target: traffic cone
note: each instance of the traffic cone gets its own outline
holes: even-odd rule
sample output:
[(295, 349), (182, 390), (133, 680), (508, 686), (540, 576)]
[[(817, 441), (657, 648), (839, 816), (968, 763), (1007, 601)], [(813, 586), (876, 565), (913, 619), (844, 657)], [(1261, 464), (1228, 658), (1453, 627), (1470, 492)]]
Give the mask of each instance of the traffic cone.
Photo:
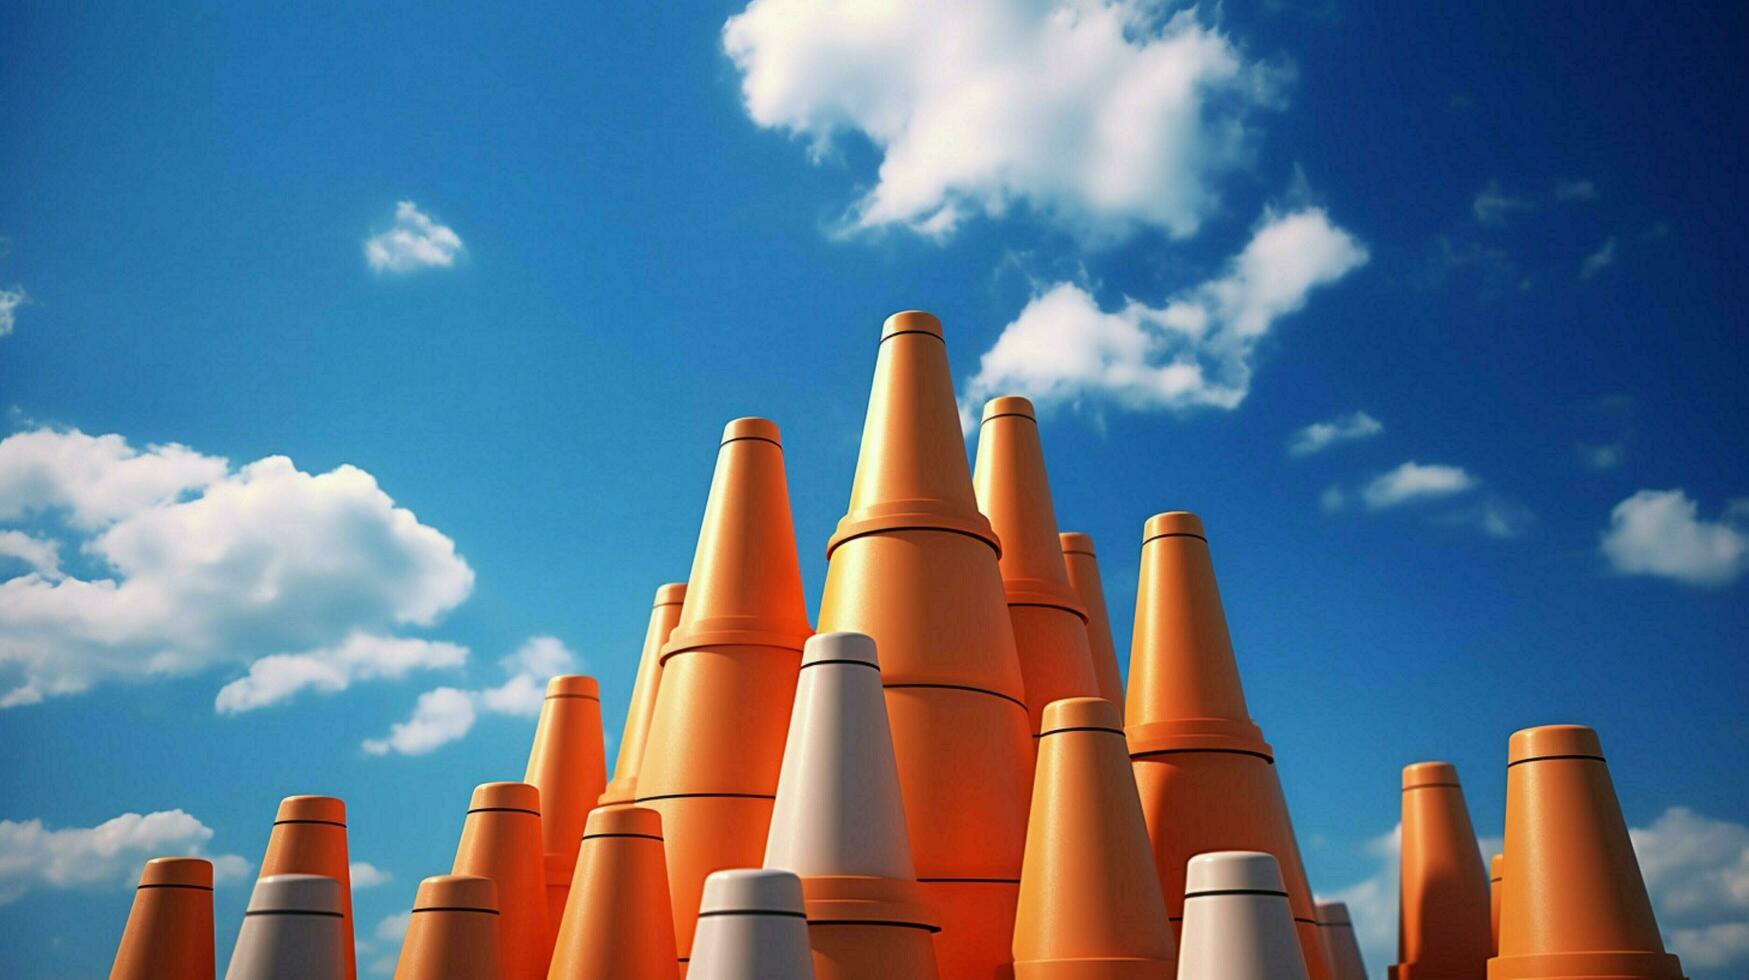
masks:
[(1503, 892), (1503, 874), (1504, 858), (1503, 854), (1495, 854), (1490, 860), (1489, 870), (1490, 882), (1491, 944), (1491, 955), (1498, 956), (1499, 946), (1500, 915)]
[(1117, 706), (1121, 715), (1124, 704), (1124, 690), (1093, 542), (1090, 536), (1079, 532), (1063, 532), (1059, 536), (1068, 581), (1082, 602), (1087, 612), (1087, 632), (1094, 671), (1099, 687), (1099, 696)]
[(1296, 924), (1275, 856), (1261, 852), (1229, 851), (1198, 854), (1187, 862), (1182, 939), (1179, 950), (1178, 980), (1305, 980), (1308, 975)]
[(639, 803), (661, 813), (679, 957), (688, 958), (704, 878), (717, 869), (758, 866), (763, 854), (803, 643), (809, 637), (778, 427), (765, 419), (742, 418), (725, 427), (680, 621), (663, 649), (661, 678), (636, 789)]
[(1364, 962), (1346, 904), (1338, 901), (1320, 901), (1315, 903), (1316, 914), (1326, 947), (1329, 951), (1334, 969), (1334, 980), (1368, 980)]
[(345, 976), (345, 949), (350, 946), (345, 929), (341, 884), (330, 877), (308, 874), (281, 874), (259, 877), (252, 892), (226, 974), (226, 980), (338, 980)]
[(849, 509), (828, 545), (829, 567), (820, 605), (820, 629), (863, 632), (876, 640), (912, 853), (926, 906), (942, 931), (935, 939), (942, 976), (989, 977), (1008, 964), (1031, 781), (1032, 747), (1020, 667), (998, 565), (998, 542), (987, 520), (977, 509), (939, 320), (914, 310), (889, 317), (883, 330)]
[(670, 904), (660, 816), (654, 809), (625, 805), (599, 808), (591, 813), (582, 842), (572, 893), (559, 933), (549, 974), (550, 980), (580, 980), (621, 977), (653, 980), (678, 977), (673, 915)]
[(469, 875), (442, 875), (424, 878), (418, 887), (394, 976), (396, 980), (492, 980), (503, 975), (497, 890), (491, 878)]
[(736, 869), (712, 872), (704, 882), (689, 980), (811, 980), (814, 976), (800, 881), (790, 872), (759, 869)]
[(345, 805), (339, 798), (304, 795), (287, 797), (281, 800), (258, 877), (292, 874), (312, 874), (334, 879), (338, 883), (342, 918), (344, 970), (348, 980), (356, 980), (356, 966)]
[(1563, 977), (1595, 977), (1676, 980), (1682, 975), (1677, 956), (1666, 954), (1596, 732), (1581, 725), (1552, 725), (1515, 731), (1509, 742), (1505, 851), (1507, 866), (1501, 912), (1500, 954), (1488, 963), (1488, 980)]
[(1067, 578), (1035, 414), (1029, 399), (1006, 395), (986, 403), (979, 432), (974, 482), (977, 499), (1000, 543), (999, 564), (1023, 678), (1025, 697), (1034, 733), (1038, 733), (1044, 706), (1058, 699), (1099, 695), (1088, 638), (1086, 608)]
[(805, 646), (764, 862), (766, 868), (792, 872), (800, 877), (816, 975), (824, 980), (875, 980), (892, 975), (925, 980), (938, 976), (931, 933), (939, 931), (923, 908), (913, 866), (874, 641), (861, 633), (832, 633), (813, 636)]
[(1112, 702), (1090, 697), (1059, 700), (1045, 707), (1013, 945), (1016, 980), (1138, 980), (1145, 977), (1172, 978), (1175, 968), (1174, 943), (1125, 746), (1120, 713)]
[(661, 650), (679, 621), (686, 589), (685, 583), (668, 583), (656, 590), (612, 781), (608, 783), (600, 799), (600, 805), (630, 804), (636, 797), (636, 781), (644, 753), (647, 733), (654, 708), (661, 675)]
[(213, 868), (208, 860), (190, 857), (151, 858), (144, 867), (110, 974), (110, 980), (150, 980), (170, 976), (192, 980), (210, 980), (214, 977)]
[(474, 789), (451, 873), (492, 878), (498, 895), (500, 950), (505, 980), (537, 980), (546, 976), (552, 941), (547, 918), (546, 877), (541, 845), (540, 795), (538, 788), (525, 783), (497, 782), (481, 784)]
[(1472, 980), (1485, 974), (1490, 935), (1487, 879), (1455, 767), (1445, 762), (1422, 762), (1403, 769), (1399, 904), (1399, 961), (1389, 971), (1392, 980)]
[(564, 909), (585, 820), (603, 792), (605, 778), (603, 741), (598, 683), (593, 677), (565, 674), (549, 679), (523, 781), (539, 789), (549, 925), (556, 928)]
[(1174, 920), (1182, 916), (1186, 863), (1193, 854), (1230, 849), (1258, 850), (1276, 856), (1305, 955), (1306, 969), (1313, 980), (1326, 980), (1332, 967), (1320, 939), (1309, 889), (1270, 748), (1248, 714), (1202, 523), (1193, 513), (1173, 512), (1152, 516), (1145, 525), (1125, 722), (1129, 749), (1162, 887)]

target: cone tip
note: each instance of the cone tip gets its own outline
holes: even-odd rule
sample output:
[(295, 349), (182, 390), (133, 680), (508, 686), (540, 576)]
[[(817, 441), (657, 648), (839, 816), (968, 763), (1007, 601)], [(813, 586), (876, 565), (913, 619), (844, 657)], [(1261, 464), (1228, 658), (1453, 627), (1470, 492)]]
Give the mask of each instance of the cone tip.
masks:
[(1495, 854), (1490, 858), (1489, 867), (1489, 877), (1492, 882), (1498, 882), (1503, 880), (1504, 854)]
[(1513, 733), (1509, 740), (1509, 765), (1540, 759), (1559, 757), (1579, 757), (1603, 760), (1600, 740), (1593, 729), (1580, 725), (1562, 724), (1526, 728)]
[(1277, 859), (1268, 853), (1252, 851), (1219, 851), (1199, 854), (1191, 858), (1187, 865), (1186, 896), (1190, 897), (1199, 893), (1240, 891), (1286, 894)]
[(980, 424), (987, 423), (993, 419), (1004, 416), (1017, 416), (1036, 422), (1036, 416), (1032, 402), (1025, 397), (1009, 395), (991, 399), (985, 404)]
[(595, 678), (584, 675), (557, 675), (549, 679), (546, 691), (546, 698), (578, 698), (599, 699), (599, 685)]
[(744, 417), (732, 420), (725, 426), (722, 437), (723, 444), (738, 440), (752, 439), (768, 441), (782, 447), (779, 428), (775, 422), (767, 419), (755, 417)]
[(340, 884), (334, 878), (310, 874), (280, 874), (261, 877), (256, 883), (248, 903), (247, 912), (299, 912), (319, 914), (337, 914), (341, 912)]
[(1401, 786), (1404, 791), (1426, 786), (1437, 786), (1442, 785), (1456, 787), (1460, 785), (1456, 767), (1450, 763), (1439, 761), (1427, 761), (1410, 764), (1403, 769)]
[(418, 887), (412, 911), (468, 909), (498, 912), (497, 888), (493, 878), (473, 875), (439, 875), (423, 878)]
[(345, 804), (339, 798), (311, 795), (296, 795), (285, 797), (279, 805), (275, 822), (310, 822), (333, 823), (344, 826), (346, 821)]
[(139, 886), (182, 886), (209, 889), (213, 888), (213, 868), (209, 860), (195, 857), (161, 857), (148, 860), (145, 864), (139, 882)]
[(653, 606), (672, 605), (678, 605), (683, 603), (687, 586), (684, 582), (662, 584), (656, 591)]
[(700, 909), (701, 914), (716, 912), (760, 912), (790, 914), (801, 914), (804, 910), (800, 878), (791, 872), (768, 869), (730, 869), (711, 873), (705, 880)]
[(928, 312), (917, 310), (907, 310), (890, 315), (884, 323), (881, 337), (883, 341), (888, 338), (901, 333), (926, 333), (939, 338), (943, 336), (941, 324), (938, 318)]
[(1147, 520), (1144, 528), (1143, 543), (1165, 536), (1189, 536), (1206, 539), (1203, 523), (1197, 515), (1186, 511), (1171, 511), (1157, 514)]
[(1093, 697), (1072, 697), (1049, 702), (1042, 713), (1040, 738), (1067, 730), (1102, 730), (1123, 736), (1122, 714), (1116, 705), (1104, 699)]
[(533, 785), (519, 782), (491, 782), (478, 785), (473, 792), (468, 812), (483, 810), (518, 810), (531, 812), (538, 815), (540, 808), (539, 789)]
[(1315, 903), (1316, 917), (1319, 924), (1328, 926), (1333, 925), (1352, 925), (1349, 911), (1345, 903), (1340, 901), (1319, 901)]
[(805, 641), (801, 666), (806, 667), (820, 662), (841, 661), (854, 661), (879, 668), (879, 663), (875, 641), (869, 635), (848, 631), (818, 633)]
[(585, 837), (613, 835), (632, 835), (662, 839), (662, 825), (659, 813), (652, 808), (633, 806), (624, 807), (596, 808), (588, 815), (584, 832)]
[(1090, 557), (1096, 556), (1092, 537), (1083, 532), (1060, 532), (1059, 537), (1060, 549), (1066, 554), (1084, 554)]

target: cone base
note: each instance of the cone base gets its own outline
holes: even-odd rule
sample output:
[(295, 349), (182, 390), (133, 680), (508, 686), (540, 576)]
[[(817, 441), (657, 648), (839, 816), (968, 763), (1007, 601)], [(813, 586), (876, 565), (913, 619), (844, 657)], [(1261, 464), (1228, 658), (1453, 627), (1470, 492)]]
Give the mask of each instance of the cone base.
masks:
[(979, 980), (1012, 977), (1012, 933), (1019, 895), (1019, 881), (925, 881), (918, 882), (925, 904), (942, 930), (934, 938), (939, 975), (957, 980)]
[(1058, 699), (1101, 696), (1088, 644), (1085, 619), (1066, 608), (1042, 605), (1011, 605), (1010, 610), (1024, 681), (1025, 693), (1032, 733), (1039, 732), (1045, 706)]
[(934, 980), (938, 977), (934, 939), (926, 927), (908, 924), (859, 922), (814, 923), (810, 913), (809, 934), (816, 980), (883, 980), (890, 977), (903, 977), (909, 980)]
[(1166, 960), (1133, 958), (1080, 958), (1062, 960), (1015, 962), (1014, 975), (1017, 980), (1171, 980), (1175, 975), (1175, 962)]
[(678, 956), (684, 960), (690, 955), (705, 878), (714, 870), (761, 867), (774, 801), (772, 797), (688, 796), (640, 801), (638, 805), (654, 809), (661, 815)]
[(1678, 956), (1662, 953), (1638, 952), (1597, 952), (1593, 953), (1561, 953), (1493, 958), (1488, 961), (1487, 980), (1682, 980), (1683, 975)]
[(887, 686), (885, 695), (914, 862), (920, 877), (999, 879), (1019, 878), (1032, 783), (1033, 745), (1026, 710), (1021, 704), (992, 694), (955, 688)]

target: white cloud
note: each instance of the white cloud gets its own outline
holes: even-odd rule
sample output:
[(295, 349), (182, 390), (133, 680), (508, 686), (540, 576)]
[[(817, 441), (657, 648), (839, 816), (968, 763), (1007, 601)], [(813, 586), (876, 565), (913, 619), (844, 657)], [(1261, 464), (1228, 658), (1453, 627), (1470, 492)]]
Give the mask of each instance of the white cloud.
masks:
[(370, 268), (376, 272), (405, 273), (424, 268), (449, 268), (464, 249), (463, 241), (450, 227), (436, 223), (431, 217), (420, 211), (412, 200), (397, 203), (394, 226), (387, 231), (372, 236), (365, 241), (364, 250)]
[(1019, 206), (1090, 238), (1113, 238), (1143, 225), (1180, 238), (1192, 235), (1220, 202), (1213, 183), (1251, 158), (1254, 110), (1279, 104), (1288, 72), (1248, 60), (1225, 34), (1202, 23), (1196, 10), (1169, 11), (1151, 0), (1067, 0), (1031, 3), (991, 0), (938, 4), (911, 0), (755, 0), (723, 26), (723, 46), (741, 74), (745, 109), (755, 123), (805, 139), (818, 160), (846, 136), (866, 139), (882, 156), (875, 184), (846, 216), (852, 229), (897, 225), (941, 237), (973, 215), (999, 216)]
[(1591, 180), (1584, 179), (1558, 181), (1555, 186), (1554, 194), (1556, 199), (1562, 201), (1588, 201), (1595, 200), (1598, 196), (1597, 188)]
[(426, 754), (440, 746), (463, 736), (471, 729), (475, 719), (474, 697), (469, 692), (450, 687), (441, 687), (419, 695), (413, 714), (407, 721), (393, 724), (388, 736), (382, 739), (367, 740), (361, 745), (368, 754), (383, 755), (392, 752), (408, 755)]
[(1477, 480), (1460, 467), (1441, 464), (1423, 464), (1407, 461), (1392, 470), (1373, 479), (1360, 490), (1360, 496), (1369, 509), (1376, 510), (1388, 508), (1418, 500), (1450, 496), (1468, 491), (1477, 485)]
[(142, 678), (339, 644), (354, 633), (379, 634), (393, 625), (427, 625), (466, 598), (474, 575), (448, 538), (393, 502), (368, 473), (346, 464), (324, 474), (303, 473), (284, 457), (267, 457), (238, 469), (180, 446), (157, 446), (137, 453), (120, 437), (36, 429), (0, 441), (0, 520), (62, 514), (92, 572), (89, 578), (29, 574), (0, 581), (0, 708), (79, 691), (108, 678)]
[(0, 338), (13, 333), (16, 323), (16, 309), (28, 300), (25, 291), (20, 287), (15, 286), (12, 290), (0, 289)]
[(1534, 205), (1530, 201), (1509, 196), (1501, 190), (1498, 181), (1491, 181), (1488, 185), (1478, 192), (1472, 202), (1472, 211), (1477, 222), (1486, 225), (1504, 225), (1513, 212), (1533, 209)]
[[(65, 888), (130, 884), (135, 883), (146, 859), (170, 855), (204, 856), (204, 848), (214, 831), (181, 809), (146, 814), (126, 813), (89, 828), (48, 829), (41, 820), (13, 821), (0, 819), (0, 905), (8, 904), (37, 887)], [(213, 856), (215, 882), (239, 881), (250, 868), (249, 862), (237, 855)]]
[(349, 874), (351, 885), (354, 890), (376, 887), (388, 883), (394, 879), (390, 872), (378, 868), (368, 862), (354, 861), (349, 863)]
[(1131, 410), (1187, 409), (1200, 406), (1234, 409), (1249, 392), (1254, 351), (1278, 318), (1301, 310), (1313, 288), (1337, 281), (1368, 261), (1367, 249), (1315, 207), (1268, 217), (1220, 277), (1180, 293), (1160, 308), (1129, 300), (1116, 312), (1104, 312), (1088, 292), (1072, 283), (1060, 283), (1033, 298), (982, 357), (977, 373), (968, 381), (962, 404), (975, 405), (996, 394), (1024, 394), (1041, 406), (1086, 401), (1107, 401)]
[(353, 632), (338, 645), (295, 654), (274, 654), (251, 662), (247, 675), (222, 687), (215, 700), (215, 709), (221, 713), (238, 713), (285, 701), (307, 687), (327, 693), (343, 691), (355, 680), (398, 679), (417, 669), (422, 670), (456, 667), (465, 663), (468, 650), (456, 644)]
[(387, 738), (364, 741), (363, 749), (374, 756), (395, 753), (410, 755), (425, 754), (449, 742), (460, 739), (470, 731), (479, 711), (532, 718), (538, 715), (544, 700), (547, 681), (554, 675), (574, 671), (578, 658), (554, 636), (530, 637), (519, 649), (499, 661), (509, 678), (501, 686), (467, 691), (447, 686), (420, 695), (410, 720), (394, 724)]
[(1641, 490), (1613, 507), (1610, 526), (1603, 534), (1600, 548), (1617, 573), (1642, 574), (1664, 577), (1697, 586), (1723, 586), (1735, 581), (1749, 563), (1749, 498), (1734, 501), (1717, 522), (1699, 518), (1697, 504), (1680, 489), (1666, 490)]
[(1383, 424), (1364, 411), (1357, 411), (1349, 415), (1311, 424), (1295, 432), (1290, 440), (1288, 451), (1291, 456), (1302, 456), (1314, 454), (1338, 443), (1365, 439), (1380, 434), (1383, 430)]
[(1590, 279), (1615, 263), (1616, 259), (1617, 240), (1615, 236), (1610, 236), (1600, 245), (1598, 249), (1586, 257), (1581, 264), (1580, 273), (1580, 279)]
[(33, 536), (22, 531), (6, 530), (0, 532), (0, 557), (13, 558), (23, 563), (32, 571), (51, 581), (65, 577), (61, 574), (58, 542)]
[(1625, 445), (1617, 444), (1582, 444), (1576, 447), (1581, 463), (1592, 470), (1609, 470), (1620, 466), (1625, 461)]

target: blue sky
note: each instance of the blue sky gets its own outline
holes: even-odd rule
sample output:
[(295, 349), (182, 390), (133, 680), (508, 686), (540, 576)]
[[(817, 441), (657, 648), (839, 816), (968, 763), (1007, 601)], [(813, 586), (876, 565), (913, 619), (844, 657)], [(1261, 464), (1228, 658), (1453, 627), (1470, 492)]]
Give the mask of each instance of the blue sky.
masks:
[(1749, 478), (1742, 240), (1747, 14), (1639, 4), (1594, 11), (1463, 5), (1416, 15), (1340, 3), (1052, 4), (981, 0), (948, 12), (765, 0), (757, 5), (198, 7), (13, 4), (0, 17), (0, 95), (10, 136), (0, 162), (0, 669), (0, 973), (24, 977), (96, 974), (108, 965), (141, 860), (193, 848), (220, 858), (219, 951), (225, 958), (280, 795), (330, 792), (350, 804), (353, 854), (387, 879), (356, 894), (363, 966), (395, 955), (395, 921), (420, 877), (447, 870), (471, 785), (522, 774), (534, 677), (569, 666), (601, 678), (610, 740), (619, 734), (651, 591), (686, 574), (722, 422), (762, 414), (782, 425), (810, 604), (824, 579), (823, 545), (847, 500), (881, 318), (906, 307), (938, 313), (967, 406), (990, 394), (1027, 393), (1038, 402), (1061, 526), (1096, 537), (1121, 652), (1127, 645), (1141, 521), (1161, 509), (1194, 509), (1206, 519), (1253, 712), (1275, 747), (1315, 889), (1351, 900), (1377, 970), (1391, 941), (1398, 768), (1431, 757), (1459, 765), (1480, 835), (1500, 834), (1506, 735), (1525, 725), (1576, 720), (1600, 728), (1666, 933), (1697, 979), (1740, 975), (1749, 958), (1749, 792), (1744, 786)]

